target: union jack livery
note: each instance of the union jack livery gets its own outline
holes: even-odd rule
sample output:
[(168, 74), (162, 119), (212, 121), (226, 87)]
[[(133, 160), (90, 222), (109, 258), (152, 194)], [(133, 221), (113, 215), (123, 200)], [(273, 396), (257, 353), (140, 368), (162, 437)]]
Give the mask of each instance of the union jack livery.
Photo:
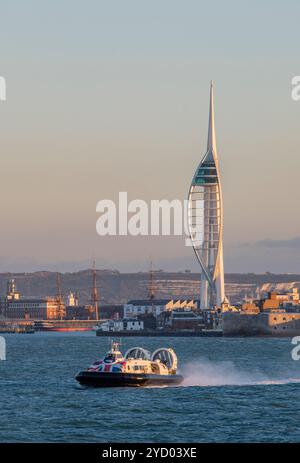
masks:
[(106, 363), (103, 359), (102, 361), (98, 361), (93, 364), (88, 370), (89, 371), (109, 372), (124, 372), (126, 369), (126, 361), (117, 362), (113, 363)]

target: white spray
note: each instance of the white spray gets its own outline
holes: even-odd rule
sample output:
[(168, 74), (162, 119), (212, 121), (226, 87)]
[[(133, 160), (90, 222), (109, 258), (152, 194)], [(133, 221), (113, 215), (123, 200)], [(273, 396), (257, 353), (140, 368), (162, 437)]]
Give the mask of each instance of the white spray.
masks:
[(185, 377), (182, 386), (216, 386), (237, 385), (241, 386), (250, 385), (255, 385), (282, 384), (300, 382), (300, 374), (298, 378), (272, 378), (263, 372), (257, 370), (250, 372), (237, 368), (231, 361), (213, 362), (206, 359), (200, 359), (188, 364), (182, 368), (180, 372)]

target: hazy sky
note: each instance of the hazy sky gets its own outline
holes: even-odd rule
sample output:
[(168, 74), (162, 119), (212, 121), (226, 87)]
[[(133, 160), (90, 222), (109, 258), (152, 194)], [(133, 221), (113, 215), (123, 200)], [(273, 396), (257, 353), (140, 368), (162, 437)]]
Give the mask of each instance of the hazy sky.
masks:
[(0, 102), (1, 199), (0, 204), (1, 226), (0, 269), (13, 271), (42, 269), (73, 270), (87, 266), (95, 256), (98, 266), (133, 271), (148, 268), (149, 257), (153, 258), (155, 267), (176, 270), (198, 268), (192, 249), (184, 246), (183, 238), (134, 238), (118, 237), (102, 238), (96, 235), (96, 202), (104, 198), (117, 199), (118, 191), (128, 191), (129, 199), (185, 199), (192, 176), (206, 148), (209, 83), (214, 78), (217, 140), (224, 195), (224, 249), (225, 271), (250, 271), (300, 272), (300, 221), (299, 204), (300, 142), (300, 102), (291, 100), (291, 78), (300, 74), (299, 37), (300, 1), (242, 1), (156, 0), (82, 1), (0, 0), (0, 74), (7, 80), (7, 102)]

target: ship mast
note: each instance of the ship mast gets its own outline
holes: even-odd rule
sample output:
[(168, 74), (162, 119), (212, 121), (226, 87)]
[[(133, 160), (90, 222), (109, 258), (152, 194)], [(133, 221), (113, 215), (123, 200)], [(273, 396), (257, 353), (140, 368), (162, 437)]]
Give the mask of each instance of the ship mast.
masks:
[(57, 293), (57, 298), (56, 296), (58, 308), (58, 317), (61, 321), (63, 318), (63, 304), (61, 286), (61, 280), (60, 275), (57, 271), (56, 277)]
[(148, 292), (148, 296), (151, 302), (152, 301), (155, 299), (155, 293), (154, 278), (153, 263), (151, 259), (150, 264), (149, 277)]
[(99, 319), (99, 298), (97, 286), (97, 278), (96, 280), (97, 275), (96, 271), (95, 260), (93, 262), (93, 279), (92, 298), (92, 302), (94, 307), (96, 320), (98, 321)]

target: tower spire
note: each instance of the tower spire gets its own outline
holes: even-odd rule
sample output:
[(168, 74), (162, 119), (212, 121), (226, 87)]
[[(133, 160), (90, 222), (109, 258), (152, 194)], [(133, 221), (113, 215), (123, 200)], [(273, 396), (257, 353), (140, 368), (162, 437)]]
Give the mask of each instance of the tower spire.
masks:
[(210, 92), (210, 98), (209, 117), (208, 136), (207, 147), (207, 151), (210, 152), (214, 152), (216, 155), (216, 139), (215, 132), (214, 111), (214, 91), (213, 93), (214, 88), (213, 81), (211, 81)]
[(223, 231), (223, 214), (221, 185), (217, 154), (214, 117), (214, 106), (213, 83), (211, 81), (210, 90), (209, 119), (208, 132), (207, 150), (195, 172), (189, 192), (189, 213), (188, 217), (190, 234), (194, 250), (201, 267), (201, 308), (213, 307), (214, 306), (221, 307), (225, 297), (224, 288), (223, 249), (222, 241)]

